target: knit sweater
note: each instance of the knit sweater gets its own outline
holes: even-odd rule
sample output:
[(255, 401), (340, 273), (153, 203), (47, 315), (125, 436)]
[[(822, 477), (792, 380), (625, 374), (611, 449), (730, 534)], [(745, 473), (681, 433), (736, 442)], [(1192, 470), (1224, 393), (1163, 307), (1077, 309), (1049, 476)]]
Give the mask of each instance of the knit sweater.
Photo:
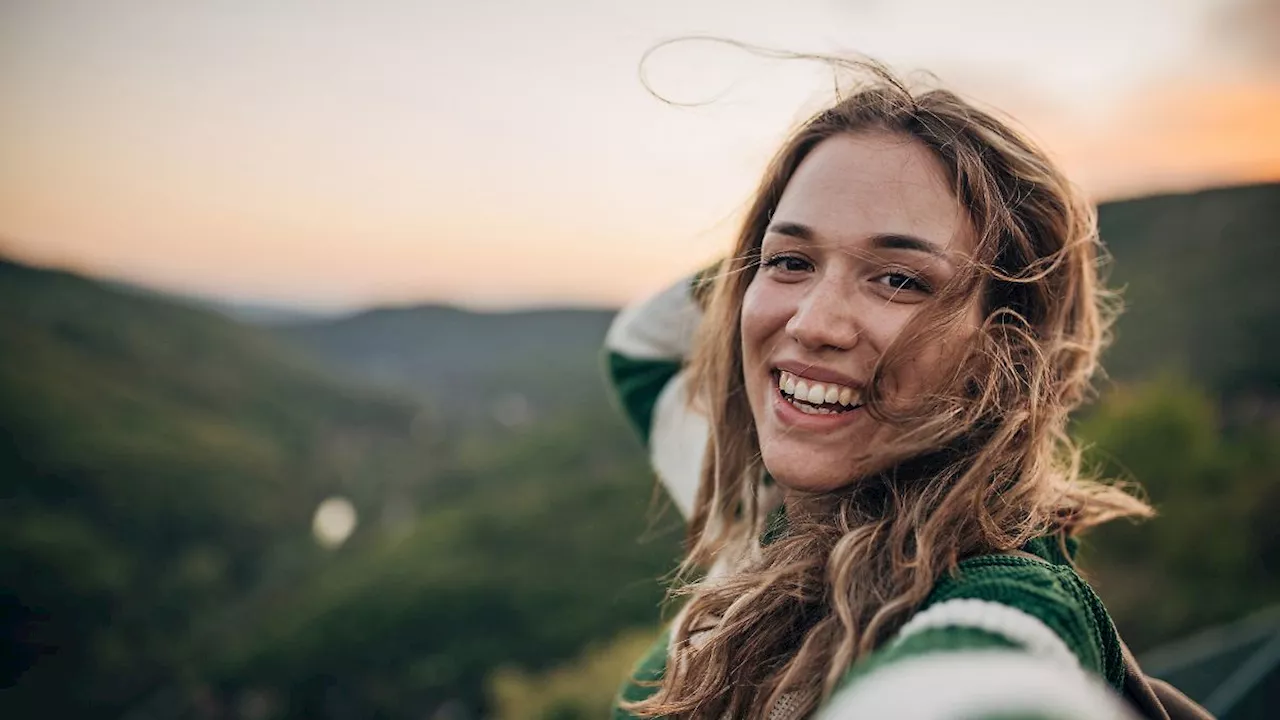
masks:
[[(814, 716), (826, 720), (881, 717), (933, 719), (938, 718), (1123, 718), (1132, 716), (1117, 694), (1123, 687), (1125, 672), (1117, 633), (1098, 596), (1076, 572), (1056, 541), (1045, 537), (1023, 548), (1036, 558), (994, 554), (970, 558), (937, 581), (929, 596), (889, 641), (850, 668), (840, 687)], [(608, 371), (621, 406), (647, 446), (655, 470), (675, 505), (686, 517), (691, 512), (703, 462), (708, 429), (706, 420), (689, 408), (683, 366), (699, 316), (688, 280), (619, 313), (606, 339)], [(635, 702), (654, 692), (669, 660), (669, 627), (624, 681), (618, 699)], [(768, 720), (799, 720), (793, 695), (771, 710)], [(614, 710), (615, 720), (632, 717), (621, 709)]]

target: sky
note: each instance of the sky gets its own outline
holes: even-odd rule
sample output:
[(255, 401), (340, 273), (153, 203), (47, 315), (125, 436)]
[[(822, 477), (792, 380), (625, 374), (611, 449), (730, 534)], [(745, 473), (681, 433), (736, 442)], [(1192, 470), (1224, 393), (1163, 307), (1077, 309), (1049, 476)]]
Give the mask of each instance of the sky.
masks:
[(617, 305), (661, 286), (727, 249), (735, 219), (787, 131), (831, 97), (833, 77), (821, 64), (767, 59), (714, 41), (688, 41), (658, 47), (641, 69), (646, 51), (673, 37), (714, 36), (793, 51), (868, 54), (919, 80), (939, 83), (1012, 117), (1041, 142), (1092, 196), (1105, 199), (1280, 178), (1280, 0), (1009, 0), (669, 0), (623, 1), (243, 0), (0, 0), (0, 255), (193, 295), (333, 310), (439, 300), (488, 309), (537, 305)]

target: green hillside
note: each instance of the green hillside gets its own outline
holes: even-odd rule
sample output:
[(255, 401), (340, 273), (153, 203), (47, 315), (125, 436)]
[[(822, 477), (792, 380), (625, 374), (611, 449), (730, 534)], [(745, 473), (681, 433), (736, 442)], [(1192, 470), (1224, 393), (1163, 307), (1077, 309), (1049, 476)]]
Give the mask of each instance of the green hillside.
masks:
[[(76, 277), (0, 262), (0, 461), (6, 512), (0, 531), (0, 577), (4, 577), (3, 628), (14, 652), (4, 668), (0, 716), (173, 717), (191, 711), (194, 703), (227, 708), (247, 698), (265, 698), (293, 717), (325, 717), (316, 709), (337, 693), (356, 705), (396, 715), (408, 706), (479, 708), (488, 671), (505, 661), (536, 668), (571, 656), (584, 642), (651, 619), (662, 591), (652, 580), (670, 567), (677, 553), (673, 532), (646, 544), (651, 480), (624, 427), (608, 408), (586, 409), (575, 420), (471, 439), (450, 438), (416, 406), (345, 385), (321, 373), (263, 332), (209, 313)], [(352, 498), (362, 526), (339, 552), (320, 551), (310, 537), (310, 518), (320, 499), (336, 494)]]
[(1122, 380), (1149, 377), (1165, 368), (1180, 371), (1216, 392), (1228, 395), (1280, 395), (1280, 292), (1275, 281), (1280, 274), (1280, 184), (1265, 184), (1107, 203), (1099, 207), (1100, 232), (1114, 256), (1112, 283), (1124, 289), (1126, 311), (1118, 325), (1116, 343), (1104, 362), (1112, 376)]
[[(474, 717), (487, 702), (485, 690), (492, 673), (504, 665), (540, 670), (568, 660), (589, 643), (655, 620), (663, 593), (657, 579), (672, 568), (678, 557), (679, 526), (669, 513), (664, 521), (648, 518), (653, 484), (643, 461), (635, 457), (631, 438), (607, 417), (581, 416), (496, 444), (474, 441), (439, 479), (454, 490), (425, 505), (416, 522), (362, 552), (347, 555), (293, 588), (254, 620), (254, 640), (226, 656), (214, 673), (219, 685), (259, 688), (282, 717), (431, 717), (430, 709), (451, 708), (456, 717)], [(298, 678), (307, 680), (299, 693)]]
[(267, 337), (214, 315), (113, 290), (74, 276), (0, 263), (0, 347), (0, 469), (7, 509), (0, 530), (0, 576), (6, 579), (5, 632), (35, 664), (3, 699), (20, 707), (36, 701), (71, 710), (118, 708), (190, 668), (237, 603), (268, 580), (268, 574), (307, 566), (317, 555), (309, 536), (311, 515), (320, 499), (340, 492), (367, 512), (398, 483), (417, 482), (416, 473), (389, 472), (378, 463), (407, 452), (413, 407), (342, 388), (275, 346)]

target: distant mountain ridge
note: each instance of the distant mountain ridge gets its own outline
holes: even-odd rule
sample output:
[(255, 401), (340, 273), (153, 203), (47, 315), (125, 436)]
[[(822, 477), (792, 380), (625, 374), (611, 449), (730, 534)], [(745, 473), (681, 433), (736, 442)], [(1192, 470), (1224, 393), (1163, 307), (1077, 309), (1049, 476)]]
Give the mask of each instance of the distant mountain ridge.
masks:
[(450, 420), (484, 425), (496, 422), (507, 424), (548, 417), (582, 405), (605, 402), (600, 356), (604, 335), (616, 311), (581, 309), (542, 310), (484, 313), (437, 305), (376, 309), (340, 319), (270, 326), (270, 331), (286, 342), (313, 355), (337, 371), (350, 373), (378, 386), (414, 393), (430, 407), (448, 413)]
[(277, 323), (301, 323), (338, 317), (347, 314), (342, 312), (324, 311), (288, 303), (275, 303), (263, 301), (244, 301), (189, 294), (158, 289), (129, 282), (111, 279), (95, 280), (107, 288), (129, 294), (214, 312), (240, 322), (259, 325), (267, 325)]

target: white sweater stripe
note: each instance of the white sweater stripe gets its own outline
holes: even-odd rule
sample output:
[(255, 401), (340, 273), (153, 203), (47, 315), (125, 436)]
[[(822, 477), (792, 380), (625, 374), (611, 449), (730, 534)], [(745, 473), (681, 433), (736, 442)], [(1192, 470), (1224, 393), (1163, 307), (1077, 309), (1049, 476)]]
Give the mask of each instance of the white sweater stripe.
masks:
[(892, 717), (898, 720), (952, 720), (999, 716), (1027, 715), (1065, 720), (1134, 720), (1134, 715), (1101, 680), (1080, 670), (1065, 670), (1060, 664), (1013, 650), (945, 651), (914, 657), (880, 668), (834, 694), (825, 707), (815, 716), (816, 720), (857, 720)]
[(998, 602), (976, 599), (956, 599), (939, 603), (917, 614), (902, 627), (892, 643), (897, 644), (909, 637), (926, 630), (953, 627), (973, 628), (1002, 636), (1033, 654), (1053, 661), (1058, 664), (1074, 668), (1079, 668), (1079, 659), (1059, 636), (1039, 619), (1017, 608)]
[(677, 508), (686, 519), (691, 515), (700, 481), (709, 433), (709, 426), (706, 418), (689, 407), (686, 388), (688, 376), (686, 371), (681, 371), (663, 388), (655, 406), (649, 439), (652, 465)]

